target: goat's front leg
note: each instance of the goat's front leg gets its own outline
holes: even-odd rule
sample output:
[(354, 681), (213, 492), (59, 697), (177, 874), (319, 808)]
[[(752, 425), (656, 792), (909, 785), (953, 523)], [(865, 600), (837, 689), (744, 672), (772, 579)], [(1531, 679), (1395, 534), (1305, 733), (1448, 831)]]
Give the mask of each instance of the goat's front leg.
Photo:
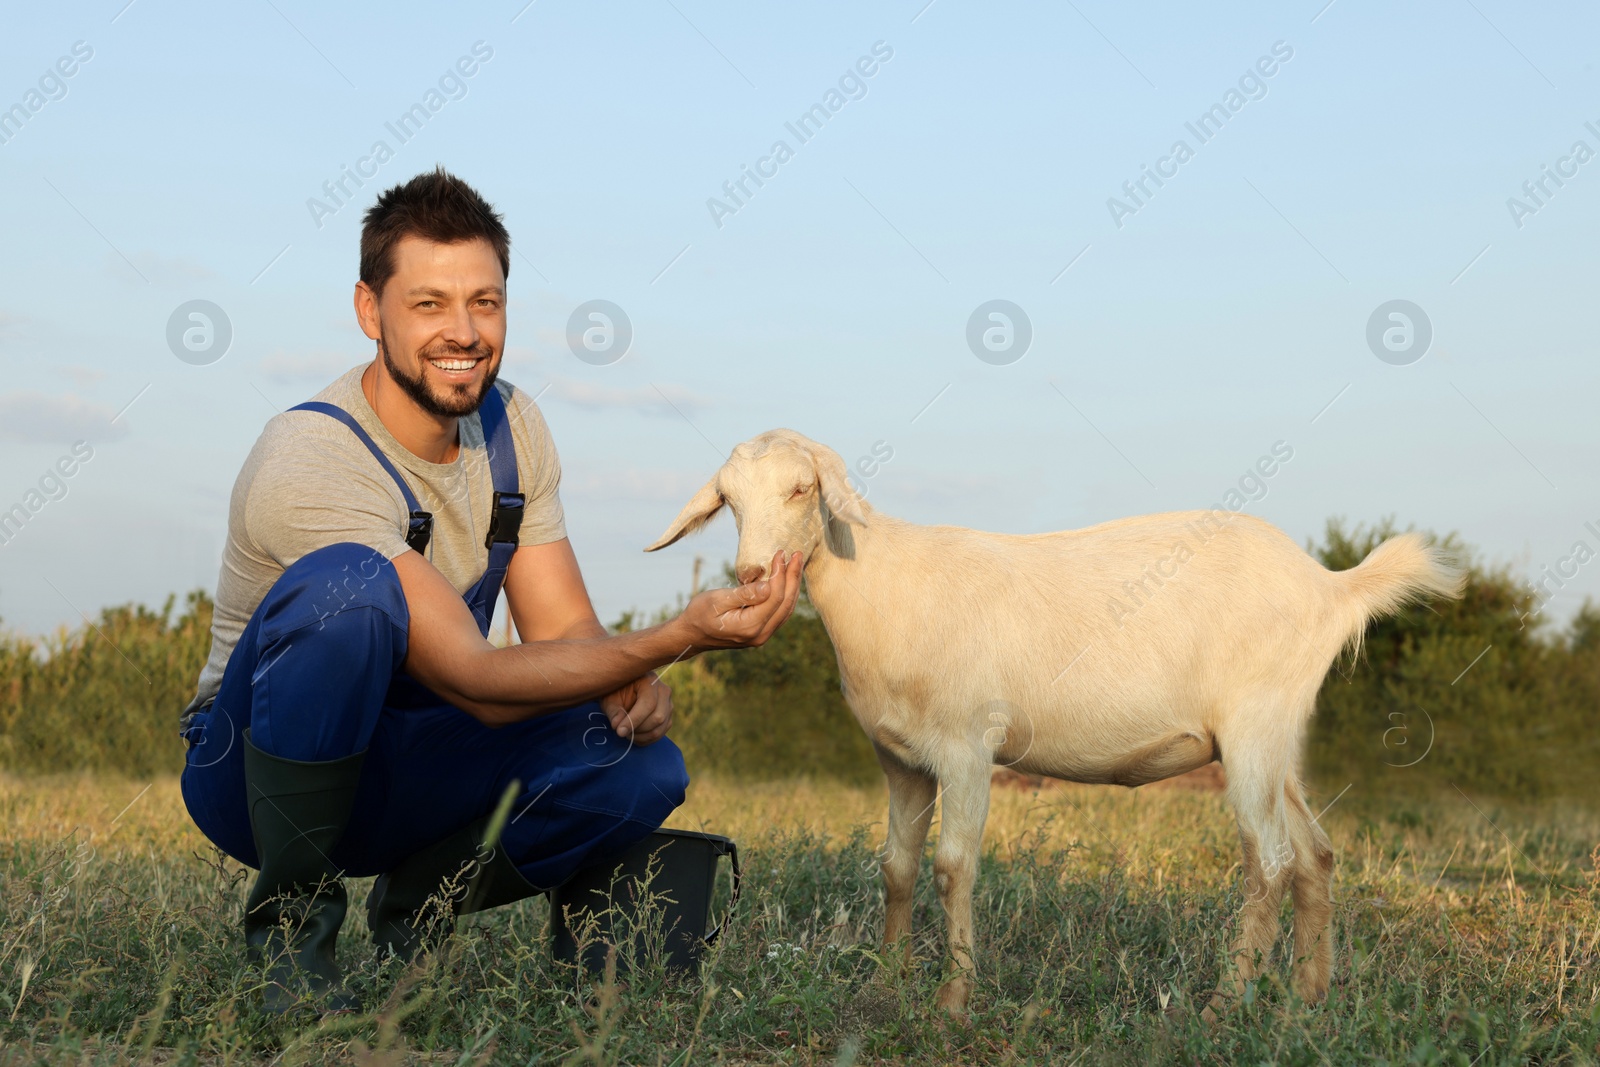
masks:
[(910, 935), (914, 892), (924, 846), (932, 816), (936, 793), (936, 784), (933, 778), (909, 766), (881, 747), (875, 746), (889, 786), (889, 813), (886, 843), (880, 861), (885, 890), (885, 916), (884, 945), (886, 952), (903, 940), (905, 959), (909, 964), (911, 953)]
[(940, 831), (934, 859), (935, 881), (947, 919), (948, 949), (956, 972), (944, 982), (937, 995), (937, 1006), (953, 1014), (964, 1014), (974, 979), (972, 897), (989, 801), (991, 766), (987, 760), (960, 768), (955, 777), (941, 781)]

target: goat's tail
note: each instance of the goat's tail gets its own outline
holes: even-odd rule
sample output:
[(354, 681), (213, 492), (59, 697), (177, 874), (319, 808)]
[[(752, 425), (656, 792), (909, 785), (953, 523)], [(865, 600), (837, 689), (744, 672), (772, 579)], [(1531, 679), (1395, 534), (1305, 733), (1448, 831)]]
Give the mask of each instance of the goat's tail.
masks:
[(1408, 604), (1432, 597), (1456, 598), (1461, 595), (1465, 582), (1465, 573), (1460, 564), (1419, 533), (1409, 532), (1382, 542), (1356, 567), (1333, 574), (1357, 613), (1349, 641), (1353, 650), (1359, 653), (1362, 637), (1369, 622), (1397, 613)]

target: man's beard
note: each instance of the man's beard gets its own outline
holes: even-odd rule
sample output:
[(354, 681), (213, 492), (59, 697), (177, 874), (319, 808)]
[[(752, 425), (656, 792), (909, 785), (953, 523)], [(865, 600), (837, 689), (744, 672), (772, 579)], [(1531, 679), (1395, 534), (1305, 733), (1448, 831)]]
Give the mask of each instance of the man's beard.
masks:
[(414, 377), (409, 376), (393, 361), (388, 343), (381, 343), (380, 348), (385, 365), (391, 377), (420, 408), (437, 417), (446, 418), (468, 416), (478, 410), (489, 390), (494, 387), (498, 371), (497, 366), (487, 371), (477, 392), (473, 395), (469, 384), (451, 385), (443, 396), (431, 391), (424, 377), (423, 362), (430, 358), (482, 358), (487, 361), (493, 350), (481, 342), (470, 350), (448, 343), (442, 343), (423, 350), (418, 355), (418, 374)]

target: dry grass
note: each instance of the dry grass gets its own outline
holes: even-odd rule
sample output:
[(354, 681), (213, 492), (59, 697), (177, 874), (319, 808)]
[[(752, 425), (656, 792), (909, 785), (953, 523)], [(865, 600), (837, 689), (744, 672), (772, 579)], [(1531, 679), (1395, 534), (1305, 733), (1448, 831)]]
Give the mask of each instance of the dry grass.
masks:
[(1513, 811), (1455, 794), (1421, 805), (1347, 793), (1323, 816), (1339, 852), (1336, 985), (1328, 1005), (1307, 1009), (1283, 990), (1281, 963), (1219, 1027), (1206, 1029), (1193, 1010), (1217, 979), (1239, 899), (1236, 838), (1229, 810), (1214, 791), (996, 786), (977, 903), (981, 974), (971, 1021), (950, 1024), (926, 1006), (941, 973), (941, 920), (925, 875), (918, 906), (917, 964), (908, 975), (880, 968), (872, 942), (881, 914), (872, 851), (881, 835), (885, 790), (806, 782), (752, 784), (699, 779), (671, 824), (733, 835), (748, 858), (747, 896), (702, 985), (641, 969), (614, 987), (580, 982), (547, 958), (548, 905), (532, 901), (467, 922), (451, 964), (403, 975), (374, 968), (361, 934), (359, 881), (341, 952), (372, 1013), (332, 1023), (267, 1021), (253, 1009), (256, 978), (240, 961), (238, 922), (245, 871), (216, 859), (184, 814), (175, 780), (0, 778), (0, 814), (9, 830), (0, 852), (0, 1062), (123, 1063), (408, 1062), (977, 1062), (1588, 1063), (1600, 1058), (1600, 888), (1593, 869), (1600, 819), (1584, 809)]

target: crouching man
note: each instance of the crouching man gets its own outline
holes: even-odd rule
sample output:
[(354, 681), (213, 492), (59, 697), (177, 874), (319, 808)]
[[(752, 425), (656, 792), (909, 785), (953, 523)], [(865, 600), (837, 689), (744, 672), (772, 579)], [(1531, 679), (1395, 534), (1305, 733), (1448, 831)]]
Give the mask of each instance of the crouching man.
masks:
[[(609, 636), (595, 615), (564, 528), (556, 449), (533, 399), (497, 377), (505, 345), (509, 238), (497, 214), (473, 189), (440, 169), (384, 192), (364, 217), (354, 311), (377, 356), (343, 375), (311, 400), (269, 421), (234, 483), (209, 659), (181, 725), (188, 748), (182, 795), (198, 828), (223, 851), (260, 872), (249, 894), (244, 923), (247, 946), (267, 969), (267, 1009), (353, 1007), (335, 964), (335, 942), (347, 908), (342, 877), (376, 875), (367, 914), (379, 950), (407, 958), (456, 913), (509, 903), (547, 889), (647, 836), (683, 801), (688, 775), (671, 740), (672, 696), (653, 670), (707, 649), (761, 645), (791, 613), (799, 591), (800, 559), (774, 560), (770, 582), (699, 594), (669, 623), (628, 634)], [(496, 649), (486, 637), (501, 588), (524, 644)], [(485, 842), (488, 818), (513, 782), (516, 794), (498, 842)]]

